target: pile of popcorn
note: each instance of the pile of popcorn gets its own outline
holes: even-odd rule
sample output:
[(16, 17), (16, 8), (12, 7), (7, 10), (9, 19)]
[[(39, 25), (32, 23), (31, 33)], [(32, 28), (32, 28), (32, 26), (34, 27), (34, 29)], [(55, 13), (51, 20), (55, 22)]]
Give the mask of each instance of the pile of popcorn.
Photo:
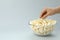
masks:
[(30, 21), (30, 24), (31, 28), (36, 34), (41, 35), (47, 35), (49, 34), (53, 31), (54, 27), (55, 23), (56, 25), (56, 21), (55, 20), (45, 19), (38, 19)]

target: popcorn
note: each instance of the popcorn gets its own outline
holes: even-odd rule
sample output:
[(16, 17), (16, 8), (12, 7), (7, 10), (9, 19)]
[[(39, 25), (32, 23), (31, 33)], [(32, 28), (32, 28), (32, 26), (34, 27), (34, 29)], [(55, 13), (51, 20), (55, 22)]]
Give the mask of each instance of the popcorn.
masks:
[(31, 27), (31, 28), (36, 34), (41, 35), (47, 35), (49, 34), (53, 31), (54, 27), (55, 23), (56, 25), (56, 21), (54, 20), (42, 19), (38, 19), (36, 20), (30, 21)]

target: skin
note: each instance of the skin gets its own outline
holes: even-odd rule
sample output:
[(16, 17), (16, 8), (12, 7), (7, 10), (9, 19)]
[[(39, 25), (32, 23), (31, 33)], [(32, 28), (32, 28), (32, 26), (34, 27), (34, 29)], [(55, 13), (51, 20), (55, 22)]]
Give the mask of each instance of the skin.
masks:
[(60, 7), (55, 7), (57, 8), (44, 8), (41, 13), (40, 18), (46, 19), (45, 18), (47, 17), (55, 14), (59, 14), (60, 12)]

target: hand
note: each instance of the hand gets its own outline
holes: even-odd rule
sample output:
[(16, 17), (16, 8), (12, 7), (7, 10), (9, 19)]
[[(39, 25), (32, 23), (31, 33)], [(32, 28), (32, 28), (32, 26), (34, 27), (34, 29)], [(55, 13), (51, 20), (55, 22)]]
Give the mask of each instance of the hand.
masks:
[(51, 8), (44, 8), (41, 13), (40, 18), (44, 18), (43, 19), (47, 17), (55, 14), (55, 9)]

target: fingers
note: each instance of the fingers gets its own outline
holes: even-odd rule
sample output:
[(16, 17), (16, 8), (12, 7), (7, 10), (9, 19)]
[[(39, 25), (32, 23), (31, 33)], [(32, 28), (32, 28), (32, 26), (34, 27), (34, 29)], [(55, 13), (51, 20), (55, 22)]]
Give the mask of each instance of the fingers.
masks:
[(49, 13), (47, 13), (42, 17), (40, 18), (45, 19), (48, 15), (49, 17)]
[(44, 16), (45, 15), (47, 10), (45, 9), (43, 9), (41, 13), (40, 18)]
[(48, 16), (54, 15), (56, 13), (54, 11), (56, 10), (52, 8), (46, 8), (44, 9), (43, 9), (41, 13), (40, 18), (44, 18), (43, 19), (47, 17)]

